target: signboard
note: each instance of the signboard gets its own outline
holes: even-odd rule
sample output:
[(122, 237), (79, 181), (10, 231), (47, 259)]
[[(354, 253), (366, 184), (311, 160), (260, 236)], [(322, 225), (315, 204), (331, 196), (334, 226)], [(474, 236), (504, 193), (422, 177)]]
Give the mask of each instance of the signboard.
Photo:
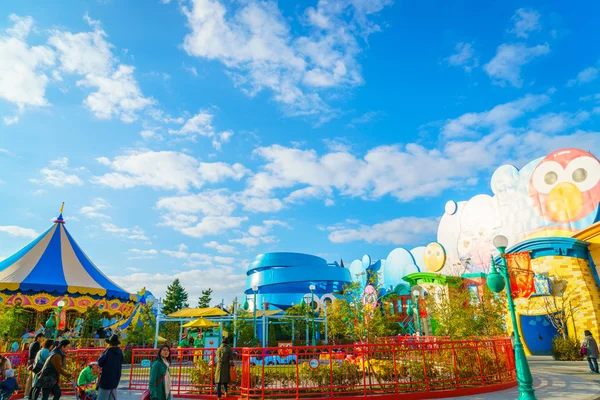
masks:
[(313, 358), (309, 360), (309, 366), (313, 369), (315, 369), (319, 367), (320, 363), (318, 359), (317, 358)]
[(292, 354), (292, 348), (291, 350), (292, 344), (292, 342), (279, 342), (278, 344), (279, 350), (279, 354), (283, 356), (287, 356)]
[(141, 367), (150, 367), (151, 365), (151, 361), (147, 359), (141, 360), (141, 364), (140, 362)]

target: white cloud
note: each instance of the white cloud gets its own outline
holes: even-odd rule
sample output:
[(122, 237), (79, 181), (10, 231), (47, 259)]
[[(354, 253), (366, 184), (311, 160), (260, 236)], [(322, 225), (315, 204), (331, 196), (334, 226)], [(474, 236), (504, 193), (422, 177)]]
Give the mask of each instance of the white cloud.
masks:
[(191, 214), (200, 213), (211, 216), (231, 215), (236, 208), (235, 203), (231, 201), (230, 197), (223, 188), (218, 190), (208, 190), (193, 195), (166, 197), (160, 199), (157, 203), (157, 208), (166, 210), (170, 213)]
[(205, 243), (204, 246), (210, 248), (215, 249), (217, 252), (225, 254), (238, 254), (237, 249), (233, 246), (218, 243), (217, 241), (212, 241)]
[(533, 119), (529, 123), (533, 129), (543, 132), (557, 133), (565, 131), (566, 129), (574, 127), (589, 119), (591, 113), (583, 111), (576, 113), (563, 112), (557, 113), (550, 113), (542, 115)]
[(590, 82), (594, 81), (598, 76), (599, 69), (595, 67), (588, 67), (578, 73), (577, 77), (568, 81), (567, 84), (568, 87), (571, 87), (575, 85), (579, 85)]
[(353, 126), (356, 124), (365, 124), (371, 122), (380, 118), (385, 115), (385, 112), (381, 111), (370, 111), (352, 119), (349, 125), (349, 126)]
[(242, 204), (244, 210), (252, 212), (261, 212), (265, 213), (270, 212), (278, 212), (284, 208), (284, 203), (280, 199), (271, 197), (258, 195), (258, 196), (252, 194), (245, 191), (238, 194), (232, 195), (232, 199), (238, 203)]
[(90, 94), (83, 103), (92, 111), (97, 118), (104, 119), (119, 118), (122, 122), (130, 123), (138, 119), (137, 113), (147, 107), (155, 103), (153, 99), (144, 97), (133, 75), (134, 67), (121, 64), (111, 76), (89, 75), (84, 79), (77, 82), (77, 86), (92, 87), (97, 90)]
[(325, 200), (324, 204), (326, 207), (330, 207), (335, 205), (335, 204), (334, 200), (328, 198), (328, 199)]
[(17, 237), (35, 238), (40, 235), (33, 229), (25, 228), (17, 226), (0, 226), (0, 232), (6, 233), (10, 236)]
[(328, 188), (322, 188), (309, 186), (309, 187), (304, 188), (296, 190), (289, 194), (284, 200), (285, 203), (292, 203), (292, 204), (301, 202), (307, 199), (317, 198), (321, 198), (327, 195), (331, 195), (331, 190)]
[[(427, 147), (414, 143), (379, 146), (368, 150), (363, 156), (350, 153), (327, 153), (320, 155), (314, 150), (304, 150), (276, 145), (258, 148), (255, 153), (267, 161), (257, 173), (248, 179), (248, 187), (244, 192), (265, 198), (279, 192), (308, 187), (321, 188), (325, 190), (336, 190), (338, 195), (374, 199), (390, 195), (403, 202), (437, 196), (445, 190), (458, 185), (462, 187), (476, 184), (478, 175), (495, 167), (500, 163), (520, 163), (545, 155), (549, 151), (559, 149), (558, 145), (569, 147), (576, 143), (584, 148), (594, 149), (598, 146), (590, 141), (592, 132), (576, 132), (570, 135), (558, 135), (553, 132), (528, 131), (524, 128), (510, 128), (508, 124), (527, 111), (541, 106), (551, 100), (545, 95), (530, 95), (510, 103), (498, 106), (482, 113), (469, 113), (467, 118), (460, 117), (459, 121), (463, 126), (454, 130), (461, 139), (439, 143), (434, 147)], [(459, 135), (460, 129), (468, 130), (469, 134)]]
[(479, 67), (479, 59), (475, 55), (475, 51), (470, 43), (459, 42), (455, 47), (455, 53), (448, 57), (447, 60), (448, 64), (452, 66), (462, 67), (466, 72), (471, 72), (473, 68)]
[(213, 126), (214, 114), (209, 110), (200, 110), (199, 113), (193, 116), (186, 121), (180, 129), (169, 129), (168, 132), (173, 135), (177, 135), (189, 137), (193, 139), (198, 135), (210, 138), (212, 138), (213, 145), (217, 150), (221, 149), (222, 144), (228, 142), (233, 134), (233, 132), (229, 130), (217, 133)]
[(521, 87), (523, 84), (523, 80), (521, 77), (521, 68), (539, 56), (546, 55), (550, 52), (550, 46), (547, 44), (528, 47), (524, 44), (521, 43), (517, 44), (503, 44), (498, 47), (496, 54), (491, 61), (483, 66), (484, 71), (492, 78), (493, 83), (503, 86), (508, 82), (515, 87)]
[(276, 226), (278, 226), (290, 229), (290, 226), (286, 222), (278, 220), (265, 220), (262, 225), (254, 225), (249, 228), (248, 233), (244, 233), (243, 237), (229, 240), (232, 243), (236, 243), (244, 245), (248, 247), (255, 247), (262, 243), (274, 243), (279, 240), (274, 236), (268, 235)]
[(111, 219), (111, 217), (101, 212), (102, 211), (112, 207), (105, 199), (101, 198), (96, 198), (92, 200), (92, 205), (82, 207), (79, 211), (79, 213), (91, 219), (100, 219), (107, 220)]
[(328, 235), (329, 240), (334, 243), (344, 243), (358, 241), (364, 241), (370, 243), (375, 243), (399, 245), (408, 245), (434, 240), (439, 221), (437, 219), (427, 218), (405, 217), (383, 222), (370, 226), (362, 225), (357, 228), (349, 228), (334, 230)]
[(86, 75), (90, 74), (98, 76), (108, 76), (111, 72), (116, 61), (112, 53), (112, 45), (106, 41), (107, 34), (97, 26), (95, 30), (91, 32), (85, 32), (75, 33), (53, 30), (47, 42), (55, 48), (60, 62), (60, 67), (61, 71), (71, 74)]
[(240, 273), (230, 266), (219, 266), (200, 269), (195, 269), (174, 273), (135, 273), (122, 276), (111, 276), (110, 278), (122, 287), (130, 292), (134, 293), (140, 290), (143, 282), (147, 289), (151, 291), (155, 296), (164, 298), (166, 287), (172, 283), (174, 279), (179, 279), (182, 283), (188, 293), (191, 304), (202, 294), (201, 292), (209, 287), (213, 289), (213, 303), (219, 303), (223, 298), (227, 304), (230, 304), (235, 296), (241, 294), (245, 286), (246, 277), (244, 273)]
[(157, 249), (152, 249), (144, 250), (133, 248), (134, 249), (129, 249), (127, 253), (128, 253), (127, 259), (131, 260), (138, 259), (152, 259), (157, 257), (158, 253)]
[[(40, 170), (42, 177), (41, 179), (33, 178), (29, 179), (30, 182), (41, 185), (44, 184), (49, 184), (58, 187), (63, 187), (67, 185), (74, 185), (81, 186), (84, 182), (77, 175), (68, 173), (69, 167), (69, 161), (67, 157), (62, 157), (49, 162), (49, 168), (44, 168)], [(77, 170), (86, 170), (83, 168), (78, 168)]]
[(140, 135), (143, 139), (147, 140), (154, 139), (158, 139), (158, 140), (162, 139), (162, 136), (160, 134), (156, 133), (156, 131), (152, 129), (145, 129), (141, 131), (140, 130)]
[(178, 231), (185, 235), (196, 238), (201, 238), (205, 236), (217, 235), (240, 226), (242, 222), (246, 221), (248, 217), (222, 216), (206, 216), (198, 223), (194, 225), (178, 229)]
[(20, 120), (20, 119), (19, 115), (16, 115), (12, 116), (4, 116), (3, 119), (4, 124), (7, 126), (13, 125), (19, 122)]
[(251, 226), (248, 231), (250, 235), (255, 237), (264, 236), (270, 232), (275, 226), (279, 226), (284, 227), (289, 229), (290, 227), (286, 222), (278, 220), (263, 220), (263, 225), (259, 225)]
[(119, 227), (114, 224), (110, 223), (102, 223), (101, 226), (102, 230), (104, 231), (123, 238), (134, 240), (138, 240), (147, 241), (149, 240), (145, 233), (142, 229), (138, 227), (130, 228), (123, 228)]
[(101, 164), (108, 166), (114, 171), (101, 176), (93, 177), (92, 182), (118, 189), (130, 188), (138, 186), (146, 186), (165, 189), (176, 189), (180, 191), (186, 191), (190, 186), (198, 188), (208, 182), (213, 183), (229, 178), (239, 180), (249, 171), (239, 163), (231, 165), (224, 163), (203, 163), (192, 157), (183, 153), (168, 151), (136, 151), (129, 154), (116, 157), (112, 161), (105, 157), (97, 159)]
[(363, 83), (357, 59), (362, 50), (356, 37), (364, 37), (381, 29), (368, 19), (392, 2), (387, 0), (366, 2), (354, 1), (343, 4), (336, 2), (319, 1), (316, 8), (308, 7), (301, 19), (309, 33), (305, 36), (294, 36), (288, 23), (275, 2), (264, 2), (252, 1), (236, 5), (215, 0), (193, 0), (190, 8), (182, 7), (191, 31), (185, 38), (183, 48), (191, 55), (221, 62), (228, 67), (236, 84), (251, 96), (265, 88), (273, 90), (275, 100), (281, 103), (290, 115), (332, 114), (333, 110), (323, 102), (317, 91), (325, 88), (354, 86)]
[(541, 26), (539, 22), (540, 15), (537, 11), (530, 9), (519, 8), (514, 14), (511, 19), (514, 23), (514, 27), (508, 32), (514, 33), (517, 37), (524, 38), (528, 38), (529, 32), (539, 31), (541, 30)]
[(443, 135), (447, 138), (452, 138), (478, 135), (477, 129), (484, 128), (492, 128), (497, 129), (507, 125), (525, 114), (525, 113), (535, 111), (550, 102), (550, 97), (547, 95), (532, 95), (528, 94), (522, 98), (506, 103), (495, 106), (491, 110), (477, 113), (467, 113), (457, 118), (446, 121), (442, 129)]
[(53, 160), (50, 161), (50, 166), (62, 169), (67, 169), (69, 165), (69, 161), (67, 157), (63, 157)]
[[(55, 63), (55, 57), (53, 51), (45, 46), (31, 46), (25, 41), (34, 24), (32, 17), (20, 17), (12, 13), (8, 18), (14, 23), (13, 27), (0, 34), (0, 92), (0, 98), (16, 105), (20, 114), (28, 106), (45, 106), (49, 104), (44, 94), (49, 80), (44, 70)], [(18, 122), (18, 116), (3, 118), (5, 124), (9, 125)]]
[(67, 185), (74, 185), (81, 186), (84, 182), (76, 175), (72, 174), (68, 174), (61, 170), (46, 168), (40, 170), (42, 177), (41, 179), (34, 179), (36, 178), (29, 179), (30, 182), (42, 185), (43, 184), (49, 184), (53, 186), (59, 187), (63, 187)]
[(190, 72), (191, 75), (196, 77), (197, 75), (198, 77), (198, 73), (195, 67), (185, 67), (184, 69), (189, 72)]
[(90, 87), (95, 90), (85, 99), (84, 103), (94, 114), (98, 119), (108, 119), (117, 118), (126, 123), (130, 123), (138, 119), (137, 113), (155, 103), (153, 99), (144, 97), (133, 75), (134, 67), (122, 64), (118, 64), (112, 52), (113, 46), (106, 41), (107, 34), (101, 29), (99, 21), (94, 21), (86, 14), (83, 18), (95, 29), (91, 32), (84, 32), (76, 33), (54, 30), (48, 40), (49, 44), (55, 48), (59, 57), (61, 72), (83, 76), (76, 84), (81, 87)]
[(201, 253), (189, 252), (187, 251), (188, 247), (184, 244), (180, 244), (177, 250), (162, 250), (161, 253), (177, 259), (186, 261), (184, 265), (191, 267), (194, 267), (200, 265), (213, 265), (214, 263), (223, 264), (233, 264), (235, 261), (235, 259), (231, 257), (213, 256), (207, 254)]

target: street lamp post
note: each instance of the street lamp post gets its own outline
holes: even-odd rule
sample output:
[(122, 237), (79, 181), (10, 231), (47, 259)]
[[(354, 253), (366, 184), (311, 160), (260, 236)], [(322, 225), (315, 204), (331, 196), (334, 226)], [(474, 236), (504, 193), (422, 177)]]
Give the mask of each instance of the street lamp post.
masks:
[(55, 343), (57, 339), (58, 327), (60, 323), (60, 315), (63, 308), (66, 304), (64, 300), (60, 300), (57, 304), (58, 308), (58, 312), (56, 314), (56, 328), (54, 332), (54, 341)]
[(412, 292), (414, 299), (416, 312), (415, 315), (417, 322), (418, 336), (421, 336), (421, 331), (422, 333), (421, 326), (421, 322), (419, 308), (419, 300), (420, 292), (417, 288)]
[(310, 284), (309, 288), (311, 292), (311, 304), (312, 332), (312, 347), (316, 346), (315, 329), (314, 308), (314, 294), (315, 288), (316, 288), (314, 284)]
[(517, 400), (537, 400), (533, 386), (533, 378), (528, 363), (517, 327), (517, 321), (514, 302), (510, 290), (510, 279), (505, 257), (506, 249), (508, 245), (508, 239), (502, 235), (494, 237), (493, 243), (500, 253), (501, 261), (501, 265), (499, 269), (492, 260), (492, 270), (486, 278), (488, 287), (495, 293), (499, 293), (506, 288), (506, 292), (508, 307), (510, 313), (513, 326), (514, 336), (514, 344), (516, 371), (520, 394)]
[(258, 285), (253, 285), (252, 288), (254, 296), (253, 299), (253, 333), (254, 331), (253, 345), (256, 346), (257, 340), (257, 313), (256, 298), (258, 290)]

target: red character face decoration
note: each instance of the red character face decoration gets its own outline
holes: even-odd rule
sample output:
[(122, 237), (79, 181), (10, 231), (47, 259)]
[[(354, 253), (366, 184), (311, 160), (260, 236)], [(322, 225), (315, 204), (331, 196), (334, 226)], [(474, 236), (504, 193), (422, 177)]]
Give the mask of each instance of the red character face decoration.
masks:
[(575, 222), (588, 215), (597, 208), (600, 200), (600, 161), (590, 153), (576, 149), (565, 149), (552, 153), (542, 160), (533, 172), (529, 186), (529, 194), (540, 214), (551, 221), (559, 223), (568, 223)]

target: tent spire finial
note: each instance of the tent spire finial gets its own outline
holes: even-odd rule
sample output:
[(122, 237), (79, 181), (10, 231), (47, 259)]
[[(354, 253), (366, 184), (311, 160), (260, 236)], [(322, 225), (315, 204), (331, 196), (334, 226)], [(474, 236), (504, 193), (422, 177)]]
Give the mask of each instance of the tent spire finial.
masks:
[(64, 224), (65, 222), (62, 215), (64, 208), (64, 203), (63, 201), (59, 211), (59, 215), (55, 221), (53, 222), (55, 223), (59, 223)]

